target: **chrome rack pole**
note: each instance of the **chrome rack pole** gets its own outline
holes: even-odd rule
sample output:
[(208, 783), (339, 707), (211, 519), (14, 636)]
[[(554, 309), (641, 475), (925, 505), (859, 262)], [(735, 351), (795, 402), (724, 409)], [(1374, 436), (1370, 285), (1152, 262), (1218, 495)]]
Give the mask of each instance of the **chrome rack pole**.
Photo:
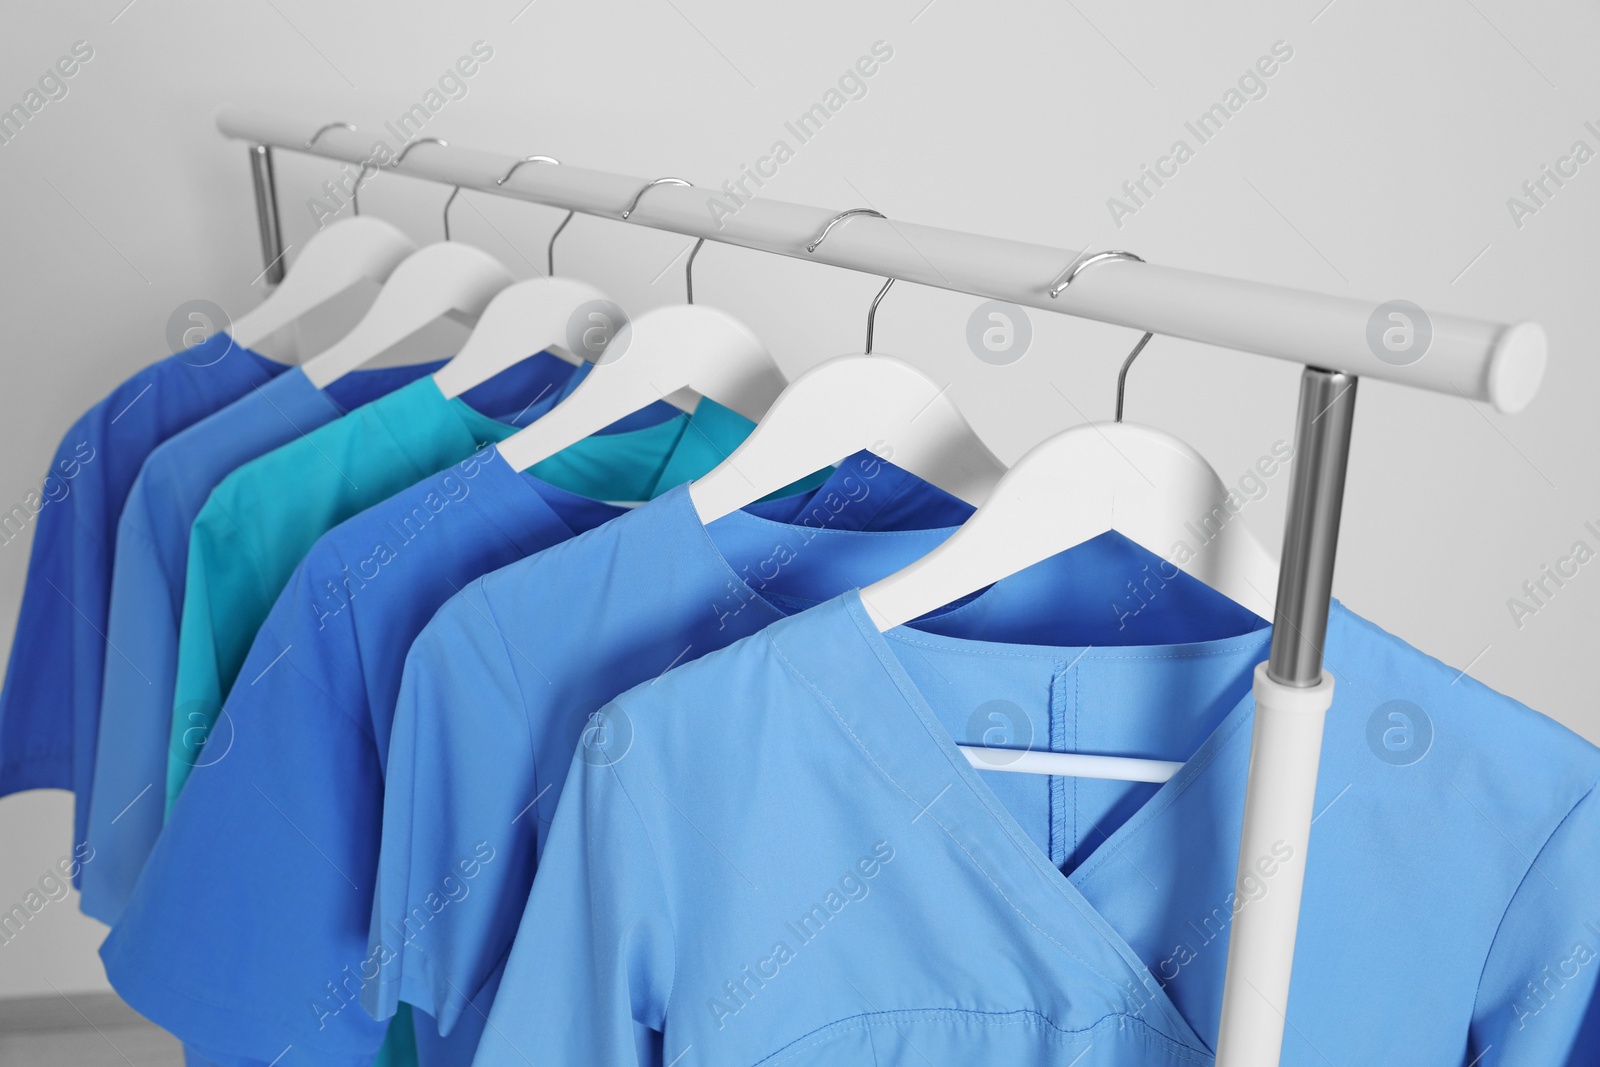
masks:
[(1253, 686), (1256, 706), (1234, 899), (1244, 900), (1243, 885), (1266, 886), (1266, 893), (1236, 911), (1231, 929), (1216, 1067), (1276, 1067), (1280, 1057), (1326, 711), (1332, 702), (1333, 681), (1322, 665), (1358, 378), (1350, 374), (1307, 366), (1302, 375), (1293, 470), (1269, 658), (1256, 668)]
[(264, 275), (269, 285), (278, 285), (285, 277), (284, 252), (279, 219), (271, 146), (257, 143), (249, 147), (252, 181), (265, 270)]

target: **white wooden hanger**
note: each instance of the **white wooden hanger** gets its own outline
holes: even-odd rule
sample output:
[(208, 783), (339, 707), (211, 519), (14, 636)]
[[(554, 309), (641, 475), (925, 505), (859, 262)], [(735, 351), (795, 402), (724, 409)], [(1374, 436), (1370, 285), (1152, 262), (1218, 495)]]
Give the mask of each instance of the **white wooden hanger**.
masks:
[(244, 348), (255, 348), (267, 337), (364, 280), (384, 282), (406, 257), (417, 250), (415, 244), (393, 225), (378, 218), (360, 217), (334, 222), (310, 238), (281, 283), (262, 303), (233, 322), (229, 335)]
[[(1117, 422), (1077, 426), (1041, 442), (1017, 461), (963, 526), (927, 556), (860, 591), (863, 605), (880, 632), (908, 622), (1113, 529), (1262, 617), (1272, 619), (1278, 579), (1278, 563), (1253, 534), (1224, 507), (1229, 490), (1206, 460), (1185, 442), (1154, 428), (1120, 422), (1127, 369), (1151, 336), (1146, 334), (1124, 363), (1118, 381)], [(1078, 753), (1016, 752), (960, 744), (970, 763), (980, 769), (1162, 783), (1183, 766), (1177, 762)], [(1196, 531), (1208, 532), (1216, 531), (1204, 542)]]
[[(553, 242), (565, 225), (565, 219), (551, 239), (548, 257), (550, 276), (522, 281), (506, 287), (492, 299), (458, 354), (432, 376), (445, 397), (456, 397), (540, 351), (547, 351), (574, 365), (600, 358), (613, 331), (587, 329), (585, 306), (610, 304), (600, 289), (579, 280), (553, 277)], [(516, 162), (496, 183), (502, 185), (522, 166), (528, 163), (560, 164), (549, 156), (531, 155)]]
[[(497, 450), (516, 471), (524, 470), (658, 400), (664, 399), (685, 410), (692, 410), (700, 397), (707, 397), (754, 421), (759, 420), (788, 382), (757, 336), (730, 314), (702, 306), (687, 304), (654, 309), (615, 330), (603, 357), (579, 386), (553, 409), (499, 445)], [(594, 329), (609, 333), (614, 323), (596, 322)], [(644, 187), (622, 217), (630, 215), (648, 186)]]
[(605, 356), (569, 396), (540, 418), (499, 445), (499, 452), (514, 469), (522, 471), (662, 398), (685, 410), (691, 410), (699, 397), (708, 397), (754, 421), (760, 419), (787, 381), (757, 336), (730, 315), (705, 307), (686, 305), (651, 310), (615, 332)]
[[(864, 353), (837, 357), (812, 368), (785, 389), (749, 436), (718, 466), (689, 485), (690, 498), (702, 522), (708, 524), (860, 450), (873, 452), (975, 506), (983, 501), (1005, 470), (939, 386), (914, 367), (896, 358), (872, 355), (876, 311), (895, 279), (889, 278), (876, 294), (869, 308)], [(856, 215), (884, 216), (871, 209), (851, 209), (832, 218), (806, 249), (812, 253), (838, 223)]]
[(505, 267), (487, 253), (459, 242), (441, 242), (421, 249), (398, 265), (363, 318), (349, 334), (303, 365), (304, 374), (320, 389), (365, 363), (443, 315), (453, 313), (470, 321), (478, 318), (492, 297), (514, 280)]
[(599, 288), (568, 278), (538, 278), (519, 282), (502, 289), (489, 303), (459, 352), (432, 376), (445, 397), (456, 397), (540, 351), (548, 351), (574, 366), (589, 358), (599, 358), (609, 337), (609, 331), (581, 331), (584, 336), (597, 339), (591, 350), (568, 339), (585, 305), (609, 303)]
[(689, 485), (690, 498), (702, 523), (710, 523), (819, 470), (838, 463), (858, 451), (871, 451), (972, 505), (982, 504), (1006, 468), (987, 448), (940, 386), (909, 364), (889, 356), (860, 354), (835, 357), (804, 373), (781, 393), (750, 435), (715, 468)]
[[(1113, 529), (1259, 615), (1270, 619), (1277, 582), (1277, 563), (1256, 538), (1223, 507), (1229, 489), (1199, 453), (1175, 437), (1150, 427), (1124, 423), (1094, 423), (1065, 430), (1032, 449), (1013, 465), (978, 511), (954, 534), (924, 558), (862, 590), (862, 598), (881, 631), (903, 624)], [(1203, 544), (1195, 531), (1209, 521), (1215, 534)], [(1231, 520), (1218, 524), (1212, 515), (1219, 510)]]
[[(363, 318), (350, 333), (302, 366), (303, 372), (320, 389), (364, 364), (443, 315), (471, 324), (476, 322), (492, 297), (514, 281), (502, 263), (477, 248), (449, 240), (448, 211), (460, 188), (455, 189), (444, 205), (445, 241), (425, 247), (399, 263)], [(416, 145), (427, 143), (448, 147), (446, 140), (426, 136), (410, 143), (386, 166), (397, 167)]]

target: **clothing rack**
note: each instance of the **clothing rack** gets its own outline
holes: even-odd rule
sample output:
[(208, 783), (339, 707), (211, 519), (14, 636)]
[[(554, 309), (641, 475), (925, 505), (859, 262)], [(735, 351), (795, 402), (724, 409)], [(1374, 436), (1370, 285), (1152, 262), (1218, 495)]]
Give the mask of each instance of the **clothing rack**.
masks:
[[(1365, 376), (1488, 403), (1507, 414), (1526, 407), (1538, 390), (1546, 361), (1547, 337), (1536, 323), (1503, 324), (1451, 314), (1424, 312), (1433, 332), (1429, 346), (1412, 362), (1384, 360), (1366, 340), (1378, 303), (1165, 267), (1122, 256), (1073, 251), (891, 220), (841, 227), (821, 246), (812, 239), (839, 212), (758, 197), (730, 199), (725, 190), (666, 184), (639, 202), (647, 180), (562, 165), (522, 167), (505, 177), (520, 158), (435, 142), (389, 168), (409, 176), (815, 262), (1262, 355), (1303, 365), (1289, 503), (1269, 656), (1254, 672), (1256, 710), (1239, 857), (1239, 879), (1258, 885), (1256, 861), (1290, 852), (1265, 894), (1236, 911), (1232, 925), (1216, 1063), (1221, 1067), (1276, 1065), (1280, 1056), (1325, 713), (1332, 701), (1333, 681), (1321, 667), (1358, 379)], [(303, 152), (353, 165), (356, 180), (387, 161), (374, 155), (375, 137), (342, 122), (322, 126), (227, 106), (216, 117), (222, 134), (248, 143), (267, 280), (282, 280), (284, 259), (272, 162), (274, 148)], [(735, 209), (718, 218), (707, 205), (712, 196)]]

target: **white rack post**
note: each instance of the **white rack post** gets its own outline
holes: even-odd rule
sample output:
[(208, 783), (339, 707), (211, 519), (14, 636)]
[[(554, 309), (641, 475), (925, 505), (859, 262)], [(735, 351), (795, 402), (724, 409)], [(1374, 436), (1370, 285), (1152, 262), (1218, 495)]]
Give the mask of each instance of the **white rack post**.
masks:
[[(1351, 375), (1307, 366), (1302, 377), (1293, 468), (1269, 659), (1256, 667), (1253, 688), (1256, 704), (1235, 890), (1238, 899), (1246, 899), (1242, 886), (1266, 884), (1269, 890), (1236, 913), (1231, 929), (1216, 1067), (1257, 1067), (1279, 1063), (1313, 812), (1325, 713), (1332, 703), (1334, 680), (1321, 669), (1358, 379)], [(1272, 878), (1265, 880), (1259, 864), (1271, 864)]]
[[(1423, 310), (1432, 338), (1424, 353), (1410, 362), (1382, 358), (1367, 337), (1377, 303), (1119, 259), (1107, 260), (1066, 288), (1051, 283), (1085, 263), (1089, 254), (890, 220), (842, 229), (824, 246), (808, 249), (808, 239), (839, 212), (760, 198), (733, 203), (720, 191), (665, 185), (641, 208), (635, 199), (645, 180), (566, 165), (530, 168), (508, 176), (517, 156), (452, 147), (388, 168), (450, 185), (916, 283), (1304, 364), (1289, 508), (1269, 659), (1255, 673), (1256, 712), (1238, 871), (1254, 879), (1256, 861), (1289, 847), (1294, 862), (1280, 862), (1267, 894), (1241, 910), (1232, 923), (1217, 1067), (1273, 1067), (1279, 1063), (1325, 712), (1331, 704), (1333, 683), (1321, 667), (1358, 375), (1489, 403), (1506, 414), (1523, 409), (1537, 392), (1547, 360), (1547, 337), (1536, 323), (1507, 324)], [(270, 169), (271, 146), (305, 152), (372, 170), (402, 147), (366, 137), (348, 123), (304, 123), (229, 107), (217, 113), (222, 133), (252, 143), (264, 253), (276, 252), (277, 214)]]

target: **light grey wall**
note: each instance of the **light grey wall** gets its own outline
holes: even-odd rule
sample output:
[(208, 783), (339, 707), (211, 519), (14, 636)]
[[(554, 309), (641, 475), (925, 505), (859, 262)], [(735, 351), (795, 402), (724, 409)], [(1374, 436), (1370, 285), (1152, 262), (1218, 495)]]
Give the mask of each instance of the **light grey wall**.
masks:
[[(766, 186), (765, 195), (1068, 247), (1127, 248), (1164, 264), (1548, 326), (1553, 357), (1543, 395), (1519, 418), (1375, 382), (1362, 386), (1337, 589), (1346, 603), (1419, 647), (1599, 739), (1593, 686), (1581, 680), (1600, 635), (1600, 562), (1589, 563), (1519, 628), (1506, 602), (1580, 540), (1600, 549), (1596, 431), (1600, 161), (1589, 161), (1519, 221), (1507, 203), (1581, 141), (1600, 152), (1600, 72), (1592, 58), (1600, 11), (1582, 2), (1300, 0), (1290, 3), (983, 3), (955, 0), (748, 5), (727, 0), (267, 3), (102, 0), (93, 5), (10, 5), (0, 47), (0, 105), (9, 106), (80, 39), (92, 57), (0, 153), (0, 312), (8, 348), (0, 388), (0, 501), (19, 501), (40, 479), (63, 429), (124, 376), (165, 354), (168, 314), (193, 297), (242, 312), (263, 295), (244, 148), (215, 133), (211, 111), (225, 100), (380, 129), (481, 39), (494, 54), (424, 130), (462, 144), (716, 186), (756, 160), (878, 40), (894, 57)], [(974, 299), (902, 284), (883, 302), (878, 350), (913, 358), (942, 381), (1004, 456), (1017, 455), (1032, 432), (1110, 415), (1116, 366), (1134, 339), (1127, 331), (1035, 313), (1033, 350), (1007, 368), (980, 363), (963, 339)], [(1292, 431), (1297, 372), (1290, 366), (1158, 338), (1132, 374), (1128, 418), (1158, 424), (1194, 443), (1231, 482)], [(738, 249), (710, 247), (697, 260), (698, 296), (748, 320), (791, 372), (858, 345), (875, 279)], [(597, 283), (633, 311), (681, 299), (680, 237), (581, 218), (561, 238), (558, 269)], [(0, 951), (0, 996), (99, 987), (98, 928), (63, 900)], [(69, 800), (36, 793), (0, 801), (0, 906), (10, 906), (69, 846)], [(531, 277), (558, 212), (467, 193), (453, 215), (456, 232)], [(437, 240), (443, 189), (385, 174), (363, 196), (364, 209), (394, 221), (420, 241)], [(287, 241), (302, 243), (315, 229), (306, 201), (338, 168), (285, 154), (278, 167)], [(1294, 53), (1205, 145), (1184, 129), (1281, 41)], [(1107, 202), (1182, 137), (1195, 155), (1131, 214), (1116, 221)], [(7, 638), (25, 572), (26, 543), (0, 548), (0, 641)], [(1244, 513), (1263, 540), (1278, 544), (1287, 477)]]

